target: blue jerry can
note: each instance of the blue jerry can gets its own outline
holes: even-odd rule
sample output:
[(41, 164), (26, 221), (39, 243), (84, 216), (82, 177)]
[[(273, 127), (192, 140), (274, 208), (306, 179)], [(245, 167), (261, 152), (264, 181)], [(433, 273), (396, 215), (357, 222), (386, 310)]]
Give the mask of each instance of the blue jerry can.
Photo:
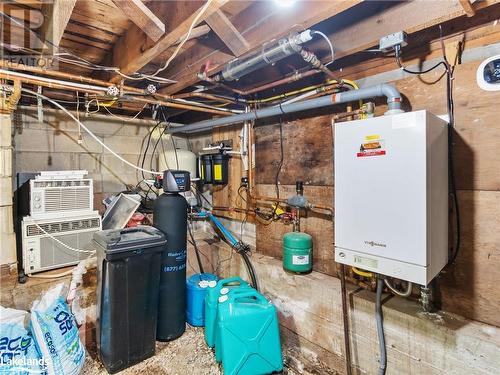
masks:
[(212, 284), (216, 284), (217, 276), (209, 273), (202, 273), (200, 274), (195, 274), (188, 278), (186, 282), (187, 293), (186, 314), (186, 321), (192, 326), (204, 326), (205, 318), (205, 302), (204, 302), (207, 289)]
[(222, 288), (230, 288), (228, 289), (243, 287), (250, 288), (247, 282), (239, 277), (231, 277), (219, 281), (215, 287), (209, 287), (205, 297), (205, 339), (208, 346), (212, 348), (215, 344), (215, 328), (217, 311), (218, 299)]
[(283, 362), (281, 350), (277, 313), (275, 306), (257, 291), (253, 290), (244, 293), (231, 293), (226, 300), (219, 303), (218, 312), (220, 342), (218, 350), (222, 352), (222, 362), (225, 375), (263, 375), (281, 371), (283, 367)]

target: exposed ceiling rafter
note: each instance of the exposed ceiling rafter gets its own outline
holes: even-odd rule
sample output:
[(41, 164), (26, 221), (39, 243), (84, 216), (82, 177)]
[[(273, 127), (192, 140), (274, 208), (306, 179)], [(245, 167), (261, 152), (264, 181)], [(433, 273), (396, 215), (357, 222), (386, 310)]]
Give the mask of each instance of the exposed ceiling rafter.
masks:
[[(203, 9), (203, 4), (198, 10), (187, 17), (183, 17), (177, 25), (172, 26), (172, 30), (168, 32), (163, 36), (153, 45), (149, 45), (142, 30), (135, 25), (130, 29), (116, 43), (113, 50), (113, 65), (119, 67), (122, 73), (127, 74), (131, 74), (138, 71), (170, 47), (178, 42), (180, 38), (186, 34), (199, 12)], [(225, 4), (229, 0), (212, 0), (212, 1), (199, 19), (199, 24)], [(118, 76), (114, 76), (111, 81), (115, 83), (119, 82), (121, 78)], [(172, 2), (172, 6), (178, 6), (178, 2)]]
[(144, 4), (142, 0), (112, 0), (115, 5), (138, 27), (152, 40), (156, 42), (162, 37), (165, 32), (165, 24)]

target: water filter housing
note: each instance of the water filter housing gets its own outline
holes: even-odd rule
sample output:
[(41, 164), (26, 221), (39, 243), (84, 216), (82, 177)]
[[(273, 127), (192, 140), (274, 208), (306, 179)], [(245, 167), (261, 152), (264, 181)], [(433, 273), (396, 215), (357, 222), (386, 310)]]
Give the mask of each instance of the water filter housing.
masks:
[(447, 123), (429, 112), (423, 110), (335, 124), (335, 258), (337, 262), (423, 285), (427, 285), (448, 262), (448, 142)]

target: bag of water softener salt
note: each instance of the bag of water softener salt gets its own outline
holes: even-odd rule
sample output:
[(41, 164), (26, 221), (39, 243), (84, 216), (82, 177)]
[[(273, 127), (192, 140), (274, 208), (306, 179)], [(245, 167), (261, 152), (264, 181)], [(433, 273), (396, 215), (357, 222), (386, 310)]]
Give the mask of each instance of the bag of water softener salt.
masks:
[(78, 375), (84, 365), (85, 357), (85, 349), (80, 340), (78, 329), (75, 320), (66, 303), (63, 295), (64, 285), (61, 283), (44, 294), (40, 300), (34, 302), (31, 311), (31, 327), (36, 340), (37, 345), (45, 361), (48, 375)]
[(43, 361), (35, 345), (35, 341), (30, 332), (25, 328), (29, 320), (29, 312), (7, 308), (0, 306), (0, 375), (15, 375), (44, 374), (43, 365)]

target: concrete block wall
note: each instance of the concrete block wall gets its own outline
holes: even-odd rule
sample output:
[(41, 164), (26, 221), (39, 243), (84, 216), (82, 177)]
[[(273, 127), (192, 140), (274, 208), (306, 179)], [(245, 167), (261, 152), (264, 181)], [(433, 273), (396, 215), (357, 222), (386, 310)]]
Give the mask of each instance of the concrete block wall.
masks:
[[(15, 264), (16, 261), (12, 214), (12, 191), (16, 184), (15, 177), (17, 172), (34, 172), (48, 170), (87, 170), (94, 183), (94, 207), (102, 213), (103, 209), (102, 200), (107, 196), (116, 194), (126, 189), (127, 185), (136, 186), (143, 178), (141, 173), (115, 157), (83, 130), (79, 131), (78, 124), (62, 111), (44, 108), (42, 121), (39, 120), (36, 108), (20, 107), (13, 115), (0, 115), (0, 137), (0, 265)], [(140, 166), (150, 130), (157, 123), (150, 120), (142, 120), (124, 121), (110, 116), (94, 115), (86, 117), (80, 112), (80, 120), (103, 142), (127, 161)], [(151, 165), (152, 150), (158, 137), (153, 135), (144, 167), (148, 169), (157, 169), (158, 152), (164, 150), (158, 146)], [(175, 137), (175, 143), (178, 148), (189, 148), (187, 139)], [(172, 142), (164, 142), (164, 149), (169, 150), (173, 148)], [(145, 174), (146, 179), (151, 179), (151, 175)], [(80, 133), (83, 141), (79, 143)]]
[[(14, 172), (28, 172), (44, 170), (54, 170), (75, 169), (88, 170), (90, 178), (94, 179), (94, 188), (96, 209), (102, 209), (100, 203), (104, 197), (125, 190), (127, 185), (135, 186), (142, 178), (141, 173), (118, 159), (105, 149), (81, 128), (83, 142), (79, 143), (79, 132), (78, 125), (64, 113), (54, 110), (45, 110), (42, 124), (39, 120), (36, 109), (28, 108), (21, 108), (16, 115), (16, 120), (13, 125), (14, 131)], [(80, 118), (83, 123), (109, 147), (128, 161), (140, 166), (149, 131), (155, 122), (148, 120), (121, 121), (110, 116), (92, 116), (87, 118), (81, 113)], [(146, 157), (145, 168), (150, 169), (151, 152), (157, 138), (152, 140)], [(176, 145), (181, 148), (187, 147), (185, 140), (177, 140)], [(153, 156), (152, 168), (157, 169), (157, 156)], [(171, 149), (173, 145), (169, 142), (165, 142), (164, 149)], [(151, 175), (144, 175), (149, 179)]]
[(11, 132), (11, 114), (0, 114), (0, 265), (15, 263), (16, 259), (15, 246), (15, 239), (12, 215), (12, 160), (13, 154)]

